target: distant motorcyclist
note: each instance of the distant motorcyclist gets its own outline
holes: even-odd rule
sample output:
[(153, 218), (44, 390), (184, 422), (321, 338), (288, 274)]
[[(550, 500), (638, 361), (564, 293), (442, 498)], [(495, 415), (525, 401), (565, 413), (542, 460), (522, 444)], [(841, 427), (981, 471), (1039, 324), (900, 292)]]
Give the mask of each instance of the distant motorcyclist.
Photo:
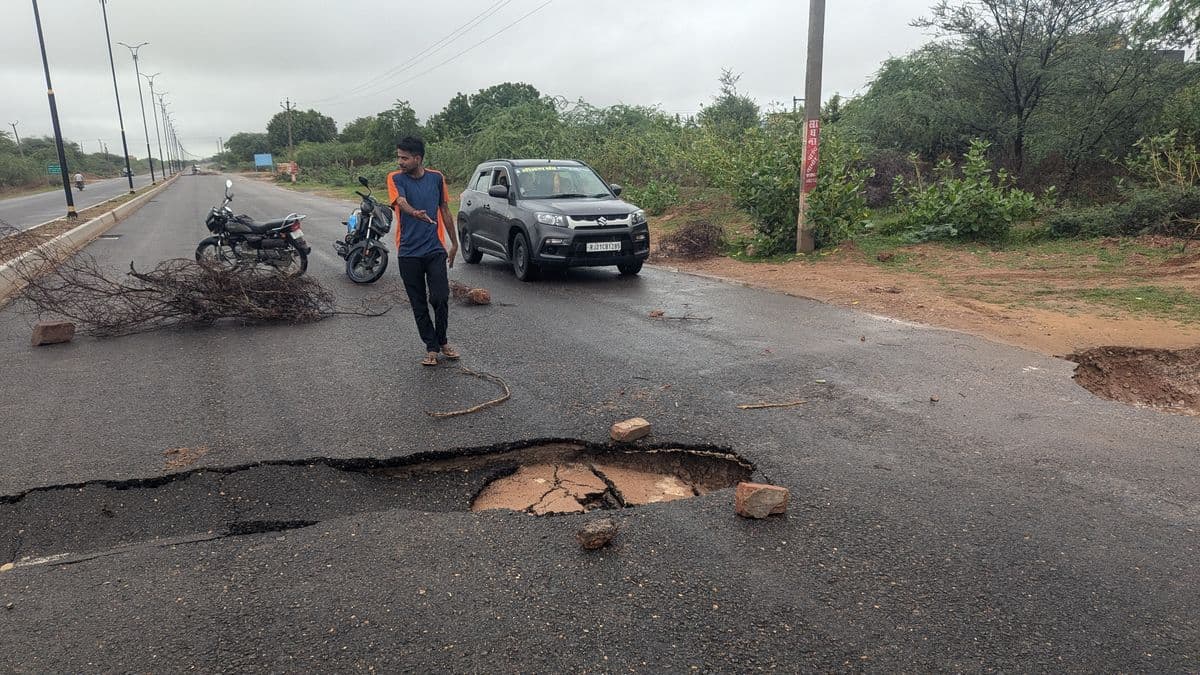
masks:
[(84, 178), (82, 173), (75, 173), (74, 179), (77, 190), (81, 191), (84, 190)]

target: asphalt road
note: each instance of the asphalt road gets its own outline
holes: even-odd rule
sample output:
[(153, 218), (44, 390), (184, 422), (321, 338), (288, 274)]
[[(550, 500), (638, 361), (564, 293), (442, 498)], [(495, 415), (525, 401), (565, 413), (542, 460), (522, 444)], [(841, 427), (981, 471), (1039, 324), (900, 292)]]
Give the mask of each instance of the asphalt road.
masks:
[[(394, 269), (372, 288), (350, 285), (330, 245), (351, 205), (235, 178), (235, 207), (261, 219), (306, 211), (305, 231), (316, 252), (308, 270), (345, 305), (395, 306), (383, 317), (339, 316), (310, 325), (181, 329), (39, 349), (28, 347), (30, 318), (8, 307), (0, 320), (0, 560), (19, 563), (0, 575), (0, 671), (258, 670), (517, 671), (1100, 671), (1177, 672), (1200, 670), (1200, 571), (1200, 421), (1100, 400), (1071, 382), (1072, 364), (979, 339), (654, 268), (631, 280), (607, 270), (579, 270), (522, 285), (500, 261), (455, 265), (450, 278), (492, 290), (491, 307), (451, 307), (451, 333), (467, 367), (503, 377), (513, 391), (509, 402), (471, 415), (433, 420), (425, 411), (454, 409), (496, 396), (494, 388), (447, 367), (420, 368), (421, 348)], [(510, 512), (470, 513), (466, 506), (487, 476), (471, 468), (384, 481), (373, 467), (552, 438), (604, 444), (610, 423), (636, 414), (654, 422), (649, 443), (728, 450), (755, 464), (755, 477), (793, 491), (787, 516), (744, 521), (732, 515), (732, 491), (614, 512), (623, 527), (613, 549), (580, 552), (572, 534), (594, 515), (537, 518)], [(186, 176), (88, 250), (117, 270), (193, 253), (207, 208), (220, 200), (223, 178)], [(794, 409), (738, 410), (737, 403), (807, 399)], [(197, 453), (192, 468), (169, 467), (181, 447)], [(654, 308), (709, 321), (653, 321)]]
[[(23, 229), (65, 216), (67, 212), (66, 201), (60, 185), (57, 190), (0, 200), (0, 219), (12, 227)], [(77, 212), (112, 198), (128, 193), (128, 178), (121, 177), (94, 181), (86, 181), (84, 191), (76, 190), (72, 182), (72, 192)], [(133, 176), (134, 189), (139, 189), (150, 184), (150, 176), (146, 174)]]

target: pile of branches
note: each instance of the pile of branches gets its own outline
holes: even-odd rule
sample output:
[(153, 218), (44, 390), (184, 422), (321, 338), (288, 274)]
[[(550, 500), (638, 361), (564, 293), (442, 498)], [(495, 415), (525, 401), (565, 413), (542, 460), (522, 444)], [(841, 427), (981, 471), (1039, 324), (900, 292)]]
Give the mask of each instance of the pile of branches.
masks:
[(294, 324), (314, 322), (340, 313), (375, 317), (388, 311), (346, 311), (335, 308), (333, 294), (309, 277), (286, 277), (270, 270), (248, 265), (232, 267), (202, 264), (186, 259), (171, 259), (158, 263), (152, 270), (138, 271), (132, 263), (124, 276), (103, 269), (91, 255), (66, 256), (42, 253), (23, 260), (17, 271), (25, 285), (20, 300), (36, 314), (63, 317), (76, 323), (79, 331), (100, 337), (128, 335), (178, 325), (209, 325), (226, 318), (246, 323), (280, 322)]
[(674, 231), (663, 236), (659, 245), (659, 253), (665, 257), (688, 259), (696, 259), (715, 256), (719, 254), (725, 242), (724, 231), (719, 225), (703, 220), (693, 220), (684, 223)]

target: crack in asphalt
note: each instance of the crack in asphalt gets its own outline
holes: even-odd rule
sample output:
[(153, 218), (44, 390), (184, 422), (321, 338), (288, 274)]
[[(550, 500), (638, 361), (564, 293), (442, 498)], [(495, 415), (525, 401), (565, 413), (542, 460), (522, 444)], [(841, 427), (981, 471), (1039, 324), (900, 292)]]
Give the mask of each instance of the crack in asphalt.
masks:
[[(308, 527), (332, 518), (397, 509), (450, 511), (469, 510), (488, 484), (526, 464), (555, 463), (553, 486), (536, 501), (542, 505), (557, 491), (577, 501), (585, 510), (629, 505), (626, 498), (607, 477), (595, 472), (589, 457), (640, 466), (694, 467), (697, 476), (750, 475), (754, 466), (726, 448), (661, 443), (643, 446), (592, 443), (573, 439), (536, 439), (467, 449), (427, 452), (396, 458), (273, 460), (226, 467), (197, 467), (177, 473), (140, 479), (88, 481), (74, 484), (35, 487), (14, 495), (0, 496), (0, 541), (7, 540), (7, 559), (15, 564), (69, 564), (120, 553), (131, 548), (268, 533)], [(572, 477), (565, 470), (568, 465), (590, 472), (607, 487), (602, 491), (582, 474)], [(420, 486), (419, 490), (406, 489), (407, 481)]]

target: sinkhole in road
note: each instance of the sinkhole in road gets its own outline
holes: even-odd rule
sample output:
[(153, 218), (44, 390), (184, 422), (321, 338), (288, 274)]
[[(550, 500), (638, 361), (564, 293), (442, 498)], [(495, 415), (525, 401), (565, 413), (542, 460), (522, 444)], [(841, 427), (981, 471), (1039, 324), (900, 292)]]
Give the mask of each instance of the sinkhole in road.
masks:
[(618, 509), (691, 498), (729, 487), (749, 478), (750, 468), (738, 460), (723, 455), (674, 449), (648, 453), (609, 453), (588, 455), (582, 453), (523, 464), (489, 482), (471, 503), (472, 511), (507, 509), (537, 515), (581, 513), (597, 509)]
[(1168, 411), (1196, 415), (1200, 415), (1200, 347), (1173, 350), (1104, 346), (1069, 355), (1067, 359), (1078, 364), (1073, 377), (1078, 384), (1099, 397), (1135, 405), (1146, 406)]
[[(0, 495), (0, 565), (70, 564), (146, 546), (157, 547), (310, 527), (344, 516), (399, 510), (423, 513), (506, 509), (540, 515), (581, 513), (595, 509), (633, 507), (696, 497), (751, 479), (755, 467), (726, 447), (666, 444), (634, 447), (593, 443), (571, 439), (538, 439), (473, 448), (426, 452), (395, 458), (318, 458), (266, 461), (234, 466), (206, 466), (139, 479), (94, 481), (34, 488), (16, 495)], [(192, 463), (221, 456), (219, 448), (188, 455)], [(179, 453), (172, 451), (162, 470), (169, 472), (180, 468)]]

